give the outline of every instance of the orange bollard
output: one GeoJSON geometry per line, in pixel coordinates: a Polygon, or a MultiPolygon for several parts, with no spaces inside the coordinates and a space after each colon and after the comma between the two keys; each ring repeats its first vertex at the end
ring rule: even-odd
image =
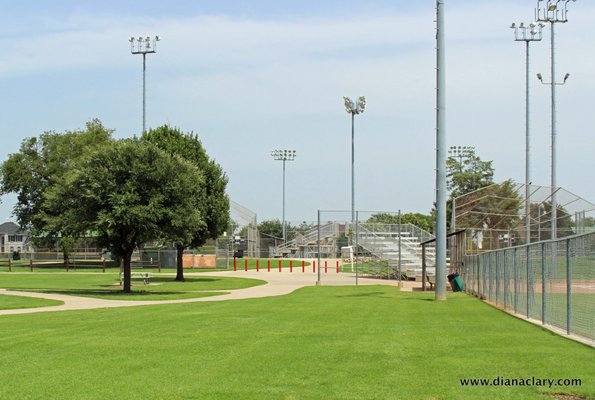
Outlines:
{"type": "Polygon", "coordinates": [[[238,259],[234,258],[234,263],[233,261],[234,268],[234,272],[238,271],[237,270],[237,260],[238,259]]]}
{"type": "Polygon", "coordinates": [[[315,274],[316,270],[316,261],[313,261],[312,265],[313,267],[313,271],[315,274]]]}
{"type": "Polygon", "coordinates": [[[293,272],[293,260],[290,260],[290,272],[293,272]]]}
{"type": "Polygon", "coordinates": [[[305,260],[302,260],[302,271],[304,274],[305,270],[305,260]]]}
{"type": "Polygon", "coordinates": [[[325,264],[324,269],[325,267],[324,272],[327,273],[328,271],[328,263],[325,259],[325,264]]]}
{"type": "Polygon", "coordinates": [[[283,271],[282,270],[282,260],[279,260],[278,265],[279,272],[283,271]]]}
{"type": "Polygon", "coordinates": [[[259,272],[259,261],[257,258],[256,263],[256,271],[259,272]]]}
{"type": "Polygon", "coordinates": [[[337,259],[336,264],[336,272],[339,273],[340,271],[339,261],[337,259]]]}
{"type": "Polygon", "coordinates": [[[267,266],[268,272],[270,272],[270,268],[271,268],[270,264],[270,260],[267,260],[267,266]]]}
{"type": "Polygon", "coordinates": [[[245,271],[248,271],[248,259],[245,259],[245,264],[244,262],[245,266],[245,271]]]}

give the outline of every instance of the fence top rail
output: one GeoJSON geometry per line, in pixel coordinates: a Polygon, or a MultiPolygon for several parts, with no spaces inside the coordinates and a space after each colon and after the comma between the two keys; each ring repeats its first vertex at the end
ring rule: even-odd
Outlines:
{"type": "Polygon", "coordinates": [[[533,247],[538,245],[542,245],[550,243],[560,243],[572,240],[574,240],[586,237],[591,236],[595,237],[595,232],[588,232],[590,233],[585,233],[568,236],[561,238],[555,239],[543,240],[538,242],[534,242],[527,244],[520,245],[508,247],[500,249],[496,249],[484,251],[477,253],[469,253],[465,255],[473,257],[479,256],[485,254],[496,252],[507,251],[516,249],[520,249],[528,247],[533,247]]]}
{"type": "MultiPolygon", "coordinates": [[[[460,230],[447,234],[447,238],[453,236],[457,235],[463,232],[466,232],[466,229],[461,229],[463,230],[460,230]]],[[[421,243],[419,244],[422,246],[432,243],[436,241],[436,237],[432,239],[428,240],[421,243]]]]}

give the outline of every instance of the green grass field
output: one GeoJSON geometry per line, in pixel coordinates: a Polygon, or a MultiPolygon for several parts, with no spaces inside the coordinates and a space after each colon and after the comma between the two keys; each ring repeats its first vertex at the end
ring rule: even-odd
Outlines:
{"type": "Polygon", "coordinates": [[[0,310],[31,308],[54,306],[63,304],[63,302],[59,301],[18,296],[9,295],[5,295],[1,294],[0,297],[0,310]]]}
{"type": "MultiPolygon", "coordinates": [[[[546,393],[572,393],[585,398],[595,398],[595,349],[563,338],[497,310],[466,294],[450,294],[447,302],[434,302],[432,293],[405,293],[386,286],[330,287],[307,287],[286,296],[247,300],[44,313],[0,317],[0,328],[4,340],[0,341],[1,399],[366,399],[554,399],[546,393]],[[461,386],[461,378],[579,378],[582,384],[575,387],[461,386]]],[[[6,274],[1,274],[0,286],[4,286],[6,274]]]]}
{"type": "Polygon", "coordinates": [[[150,274],[149,285],[144,285],[141,280],[135,279],[133,283],[133,293],[122,293],[122,289],[119,285],[119,274],[107,273],[11,273],[0,275],[0,288],[65,294],[116,300],[167,300],[202,297],[220,294],[207,292],[213,290],[221,291],[246,288],[266,283],[260,280],[209,276],[186,276],[186,282],[175,282],[173,275],[157,274],[150,274]]]}

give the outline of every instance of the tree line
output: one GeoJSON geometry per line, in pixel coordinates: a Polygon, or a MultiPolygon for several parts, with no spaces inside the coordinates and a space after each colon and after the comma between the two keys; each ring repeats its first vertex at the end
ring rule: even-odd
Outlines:
{"type": "Polygon", "coordinates": [[[140,138],[113,139],[113,130],[105,128],[98,119],[86,123],[86,129],[61,133],[49,132],[23,140],[19,152],[12,154],[0,166],[0,194],[17,193],[17,201],[13,212],[20,226],[29,231],[32,237],[56,237],[64,248],[74,239],[91,235],[96,238],[98,245],[109,250],[114,256],[123,261],[124,281],[123,292],[131,292],[131,257],[134,249],[147,242],[158,241],[174,244],[178,252],[176,281],[184,281],[182,258],[185,248],[202,246],[209,239],[218,237],[227,229],[229,222],[229,199],[225,191],[228,179],[221,167],[209,157],[197,136],[166,125],[144,132],[140,138]]]}

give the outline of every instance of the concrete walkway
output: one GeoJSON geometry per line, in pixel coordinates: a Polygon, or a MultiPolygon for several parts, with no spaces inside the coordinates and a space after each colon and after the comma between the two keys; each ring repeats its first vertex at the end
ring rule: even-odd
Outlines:
{"type": "MultiPolygon", "coordinates": [[[[305,286],[316,286],[318,278],[317,273],[307,272],[272,271],[271,272],[250,270],[248,271],[224,271],[205,273],[196,273],[186,272],[185,276],[212,276],[250,278],[264,280],[267,284],[248,288],[233,290],[222,290],[223,295],[198,298],[171,300],[161,300],[145,301],[109,300],[85,297],[46,293],[15,291],[0,289],[0,294],[56,300],[64,302],[63,305],[22,309],[0,310],[0,315],[7,315],[69,310],[77,310],[119,307],[126,307],[150,305],[234,300],[285,295],[305,286]]],[[[355,274],[338,273],[332,273],[322,273],[320,277],[320,285],[325,286],[348,286],[356,284],[355,274]]],[[[398,282],[385,280],[364,278],[359,277],[356,282],[360,285],[383,285],[398,286],[398,282]]],[[[403,281],[402,290],[411,291],[415,287],[421,287],[420,283],[403,281]]]]}

